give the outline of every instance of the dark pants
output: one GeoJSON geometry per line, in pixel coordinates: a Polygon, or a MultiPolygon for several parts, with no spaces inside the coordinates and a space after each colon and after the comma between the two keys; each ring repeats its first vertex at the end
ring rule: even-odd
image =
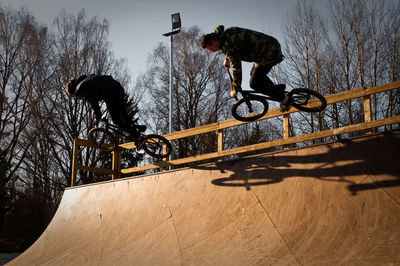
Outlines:
{"type": "Polygon", "coordinates": [[[250,82],[250,87],[254,90],[261,93],[268,95],[278,100],[279,101],[283,100],[285,96],[284,91],[284,89],[281,89],[275,88],[275,84],[271,81],[267,75],[275,64],[273,64],[269,65],[257,66],[253,65],[250,75],[251,75],[250,82]]]}
{"type": "Polygon", "coordinates": [[[123,88],[119,83],[120,82],[115,81],[112,85],[113,96],[106,100],[105,101],[109,112],[113,122],[125,131],[129,133],[133,137],[138,137],[139,134],[132,120],[128,114],[126,103],[127,102],[125,97],[126,95],[123,88]]]}

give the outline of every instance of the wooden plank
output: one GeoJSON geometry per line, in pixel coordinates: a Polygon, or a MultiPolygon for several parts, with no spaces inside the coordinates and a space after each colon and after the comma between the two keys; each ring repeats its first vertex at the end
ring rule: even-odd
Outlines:
{"type": "Polygon", "coordinates": [[[121,161],[121,149],[118,148],[113,151],[112,162],[112,168],[113,172],[112,176],[112,180],[117,179],[120,177],[121,161]]]}
{"type": "Polygon", "coordinates": [[[362,87],[351,90],[345,91],[330,95],[325,97],[327,101],[328,104],[331,104],[356,98],[358,98],[371,95],[382,92],[395,89],[400,88],[400,81],[399,81],[391,83],[375,87],[367,88],[362,87]]]}
{"type": "Polygon", "coordinates": [[[79,139],[75,138],[73,144],[73,155],[72,159],[71,180],[71,187],[75,186],[76,184],[77,171],[79,151],[79,139]]]}
{"type": "Polygon", "coordinates": [[[364,95],[362,96],[370,95],[386,91],[400,88],[400,81],[395,81],[397,82],[394,82],[378,86],[374,87],[366,88],[364,91],[364,95]]]}
{"type": "Polygon", "coordinates": [[[91,148],[98,149],[93,143],[88,140],[82,139],[76,139],[79,146],[82,146],[91,148]]]}
{"type": "Polygon", "coordinates": [[[363,100],[364,114],[364,121],[367,122],[372,121],[371,107],[371,103],[370,96],[364,96],[363,100]]]}
{"type": "MultiPolygon", "coordinates": [[[[288,139],[290,136],[290,116],[289,114],[285,114],[283,117],[283,127],[284,139],[288,139]]],[[[290,147],[289,145],[285,145],[284,148],[285,149],[289,149],[290,147]]]]}
{"type": "MultiPolygon", "coordinates": [[[[223,121],[198,127],[185,130],[164,135],[167,139],[172,140],[218,131],[218,152],[179,159],[167,162],[163,162],[146,166],[124,169],[121,170],[122,173],[129,173],[135,169],[141,169],[139,171],[156,168],[177,165],[210,159],[219,158],[229,155],[243,153],[249,151],[263,149],[276,146],[287,145],[303,141],[362,130],[370,129],[378,126],[385,125],[380,123],[387,123],[389,124],[398,123],[397,117],[376,121],[371,121],[370,116],[370,100],[364,100],[364,106],[367,110],[366,117],[366,122],[361,124],[353,125],[337,129],[327,130],[310,134],[290,138],[289,131],[290,126],[287,118],[290,113],[299,112],[294,107],[284,113],[280,112],[280,108],[271,109],[266,115],[257,121],[263,120],[279,116],[284,115],[284,139],[270,142],[257,144],[228,150],[223,150],[222,133],[224,129],[249,123],[251,122],[243,122],[233,119],[223,121]],[[396,122],[390,122],[394,119],[396,122]]],[[[359,88],[342,92],[332,95],[326,97],[328,104],[335,103],[361,97],[367,98],[367,96],[394,89],[400,88],[400,81],[371,88],[359,88]]],[[[75,139],[77,147],[82,146],[97,148],[87,140],[75,139]]],[[[87,170],[94,169],[96,172],[99,168],[84,167],[73,163],[73,172],[76,176],[76,170],[87,170]]],[[[132,149],[136,147],[133,142],[119,145],[120,149],[132,149]]],[[[116,172],[108,169],[102,169],[108,173],[114,173],[116,172]]],[[[74,182],[72,176],[71,186],[74,182]]]]}
{"type": "MultiPolygon", "coordinates": [[[[371,96],[369,95],[363,97],[364,120],[365,122],[369,122],[372,121],[371,104],[371,96]]],[[[370,129],[365,133],[368,134],[372,134],[374,130],[370,129]]]]}
{"type": "MultiPolygon", "coordinates": [[[[165,137],[169,140],[174,140],[183,138],[212,132],[225,129],[250,123],[253,122],[244,122],[234,119],[230,119],[228,120],[222,121],[194,128],[184,130],[163,135],[165,137]]],[[[279,116],[283,114],[280,110],[280,108],[275,108],[268,111],[268,113],[261,118],[256,121],[272,118],[279,116]]],[[[286,112],[288,113],[297,112],[297,110],[293,110],[286,112]]]]}
{"type": "MultiPolygon", "coordinates": [[[[165,137],[169,140],[174,140],[206,133],[214,132],[218,130],[226,129],[232,127],[243,125],[252,122],[242,122],[235,119],[231,119],[223,121],[184,130],[163,135],[165,137]]],[[[327,103],[331,104],[356,98],[362,97],[389,90],[400,88],[400,81],[391,83],[375,87],[367,88],[368,89],[361,88],[340,92],[326,97],[327,103]]],[[[280,112],[280,108],[275,108],[268,111],[268,113],[257,121],[263,120],[287,114],[298,112],[298,109],[292,108],[288,111],[284,113],[280,112]]],[[[125,149],[132,149],[135,147],[133,142],[130,143],[120,144],[119,147],[125,149]]],[[[89,141],[83,140],[79,140],[82,141],[81,146],[93,147],[89,141]]]]}
{"type": "Polygon", "coordinates": [[[224,136],[224,132],[221,128],[219,131],[218,129],[218,151],[222,151],[224,148],[224,142],[223,138],[224,136]]]}
{"type": "MultiPolygon", "coordinates": [[[[328,104],[331,104],[355,98],[363,97],[367,95],[371,95],[377,93],[398,88],[400,88],[400,81],[384,85],[365,89],[363,87],[351,90],[345,91],[325,97],[328,104]]],[[[224,129],[249,123],[252,122],[242,122],[235,119],[231,119],[219,122],[198,127],[184,130],[164,135],[167,139],[171,140],[212,132],[218,130],[224,129]]],[[[282,113],[279,108],[275,108],[268,111],[268,113],[261,118],[256,121],[258,121],[280,116],[284,114],[288,114],[298,112],[298,110],[292,107],[289,111],[282,113]]]]}
{"type": "Polygon", "coordinates": [[[399,116],[368,122],[347,126],[335,129],[326,130],[299,136],[291,137],[287,139],[283,139],[246,146],[205,154],[169,161],[168,162],[164,161],[159,163],[125,169],[121,169],[121,173],[130,173],[152,169],[169,166],[175,166],[183,164],[197,162],[209,159],[215,159],[234,154],[239,154],[251,151],[255,151],[267,148],[280,146],[292,144],[305,141],[342,134],[363,130],[369,129],[382,126],[396,123],[400,123],[400,114],[399,116]]]}
{"type": "Polygon", "coordinates": [[[93,148],[97,149],[97,147],[92,144],[89,140],[79,139],[77,137],[76,141],[79,146],[83,146],[91,148],[93,148]]]}
{"type": "Polygon", "coordinates": [[[129,143],[119,144],[118,146],[119,148],[127,150],[136,148],[135,144],[133,143],[135,142],[127,142],[129,143]]]}
{"type": "MultiPolygon", "coordinates": [[[[218,131],[218,136],[217,151],[219,152],[223,150],[224,150],[224,131],[225,130],[221,129],[219,130],[218,131]]],[[[220,158],[219,161],[222,161],[223,159],[224,158],[220,158]]]]}

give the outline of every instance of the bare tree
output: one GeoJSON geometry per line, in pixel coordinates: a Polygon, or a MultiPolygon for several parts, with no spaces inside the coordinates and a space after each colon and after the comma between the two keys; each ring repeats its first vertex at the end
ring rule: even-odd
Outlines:
{"type": "MultiPolygon", "coordinates": [[[[58,96],[55,100],[51,111],[54,115],[54,119],[51,121],[54,134],[53,148],[54,158],[58,163],[60,170],[66,178],[65,182],[69,182],[71,168],[72,146],[74,138],[87,138],[88,132],[93,125],[94,118],[92,112],[87,103],[74,99],[68,98],[64,90],[66,81],[84,74],[93,74],[111,75],[120,82],[126,88],[128,87],[130,80],[125,64],[125,60],[118,60],[114,58],[108,38],[109,25],[106,19],[100,20],[96,17],[88,19],[84,10],[81,10],[77,16],[72,15],[62,11],[59,16],[55,19],[55,24],[57,28],[55,48],[58,59],[56,69],[57,69],[52,89],[48,94],[49,101],[53,100],[54,94],[58,96]]],[[[79,159],[81,164],[95,166],[101,166],[104,162],[96,150],[89,149],[82,150],[79,159]]],[[[96,177],[91,172],[81,172],[78,178],[78,182],[89,183],[94,181],[96,177]]]]}
{"type": "MultiPolygon", "coordinates": [[[[356,19],[355,14],[360,4],[360,0],[354,0],[346,1],[343,0],[339,1],[329,1],[333,22],[333,30],[336,35],[335,44],[332,46],[336,52],[337,62],[340,65],[341,73],[344,83],[342,87],[345,91],[356,87],[357,78],[355,74],[356,72],[355,61],[356,55],[355,50],[356,48],[353,41],[355,24],[356,19]]],[[[354,124],[354,118],[352,101],[350,99],[347,103],[347,113],[349,124],[354,124]]]]}
{"type": "MultiPolygon", "coordinates": [[[[31,143],[23,140],[24,136],[23,133],[29,123],[31,114],[29,108],[29,100],[24,90],[24,73],[19,72],[19,68],[25,64],[19,55],[23,52],[24,46],[30,38],[29,31],[29,20],[31,19],[28,13],[24,10],[16,11],[9,9],[0,8],[0,73],[1,77],[0,82],[0,117],[1,121],[0,126],[0,159],[1,163],[0,196],[2,204],[0,208],[0,220],[4,217],[5,212],[8,205],[4,201],[10,194],[10,190],[16,180],[19,168],[23,162],[31,143]]],[[[0,221],[1,226],[3,221],[0,221]]]]}
{"type": "MultiPolygon", "coordinates": [[[[12,208],[18,200],[24,200],[29,192],[30,203],[26,203],[27,208],[38,210],[34,217],[41,217],[47,221],[55,209],[56,195],[54,189],[54,181],[51,163],[51,156],[48,152],[47,142],[43,135],[47,130],[48,115],[42,113],[43,93],[45,91],[46,73],[51,75],[49,69],[49,64],[51,60],[51,36],[48,32],[46,27],[39,25],[33,17],[26,11],[22,9],[18,11],[0,8],[0,47],[1,90],[0,131],[1,145],[0,149],[1,159],[1,199],[0,228],[4,218],[10,217],[10,213],[15,213],[16,208],[12,208]]],[[[38,221],[39,232],[47,223],[38,221]]]]}
{"type": "MultiPolygon", "coordinates": [[[[322,20],[318,14],[318,10],[314,9],[311,2],[304,0],[300,0],[291,16],[286,19],[283,28],[286,40],[285,53],[286,58],[284,71],[287,81],[297,86],[306,86],[325,94],[330,94],[363,86],[376,86],[396,79],[394,73],[398,73],[398,45],[399,25],[396,11],[400,6],[393,1],[362,0],[338,1],[329,1],[329,6],[331,21],[322,20]],[[391,79],[386,78],[391,75],[391,79]]],[[[363,107],[362,99],[356,99],[343,103],[333,104],[326,109],[323,114],[324,119],[319,115],[318,124],[320,130],[326,127],[338,127],[363,121],[362,111],[363,107]]],[[[392,92],[373,95],[373,120],[392,115],[397,97],[392,92]],[[388,110],[385,114],[377,110],[388,110]]],[[[296,116],[292,116],[292,125],[296,127],[295,132],[299,130],[305,133],[306,126],[297,123],[296,116]]],[[[315,126],[312,118],[308,119],[300,114],[300,121],[306,121],[313,132],[315,126]]]]}
{"type": "MultiPolygon", "coordinates": [[[[124,59],[114,59],[110,44],[107,40],[109,26],[107,20],[99,21],[96,17],[88,20],[83,10],[76,16],[63,12],[54,20],[58,31],[54,34],[48,31],[47,27],[41,25],[24,9],[17,11],[0,7],[0,180],[0,240],[5,232],[14,232],[28,241],[28,245],[40,234],[53,215],[64,188],[70,184],[73,137],[86,138],[93,118],[92,112],[85,103],[67,97],[65,91],[65,82],[80,75],[93,73],[112,75],[128,88],[130,80],[124,59]],[[27,228],[28,233],[20,228],[15,231],[17,221],[25,219],[25,215],[31,215],[29,221],[36,226],[27,228]],[[18,209],[25,205],[30,211],[18,209]],[[2,227],[7,218],[7,228],[2,227]]],[[[78,156],[82,164],[93,166],[109,165],[111,158],[98,153],[92,149],[83,149],[78,156]]],[[[79,182],[88,183],[108,178],[81,172],[79,182]]],[[[126,156],[123,162],[135,163],[138,158],[134,156],[126,156]]],[[[141,96],[137,94],[130,97],[138,100],[141,96]]],[[[136,111],[136,105],[133,100],[132,108],[136,111]]]]}
{"type": "MultiPolygon", "coordinates": [[[[337,38],[332,41],[339,45],[332,45],[333,49],[338,52],[336,56],[344,78],[343,87],[350,89],[362,86],[375,86],[392,81],[384,76],[388,68],[390,57],[388,54],[390,44],[388,36],[397,31],[398,36],[399,23],[392,24],[391,20],[396,22],[397,16],[391,12],[400,6],[392,1],[360,0],[354,0],[350,1],[330,1],[330,5],[333,19],[332,25],[337,38]]],[[[379,119],[385,116],[384,112],[380,112],[377,110],[389,110],[393,104],[392,92],[373,95],[373,119],[379,119]],[[386,109],[384,105],[388,106],[386,109]]],[[[349,123],[357,123],[363,121],[362,111],[363,107],[361,99],[353,101],[348,101],[347,107],[348,111],[349,123]]],[[[398,47],[391,50],[395,53],[398,53],[398,47]]]]}
{"type": "MultiPolygon", "coordinates": [[[[400,11],[400,3],[397,1],[390,1],[389,4],[388,11],[385,22],[384,32],[386,33],[384,37],[386,41],[384,42],[385,48],[384,58],[387,58],[387,61],[385,70],[388,81],[392,82],[400,80],[400,18],[398,15],[400,11]]],[[[389,117],[400,113],[400,90],[398,90],[389,92],[387,105],[385,117],[389,117]]]]}
{"type": "MultiPolygon", "coordinates": [[[[173,103],[174,107],[173,116],[173,129],[177,131],[216,122],[221,119],[225,119],[226,109],[226,103],[229,97],[229,85],[225,71],[222,66],[222,59],[219,55],[215,55],[201,48],[200,43],[201,31],[195,26],[183,31],[174,37],[174,56],[173,103]]],[[[147,115],[151,116],[152,125],[159,127],[152,129],[163,133],[167,131],[168,121],[168,109],[169,53],[169,49],[160,43],[149,59],[149,66],[146,74],[141,77],[141,83],[149,95],[151,103],[147,115]]],[[[182,157],[196,154],[206,151],[211,151],[210,148],[217,146],[208,144],[217,140],[215,134],[207,134],[189,138],[179,141],[177,147],[177,156],[182,157]]]]}
{"type": "MultiPolygon", "coordinates": [[[[291,16],[287,18],[283,26],[283,31],[285,35],[285,47],[284,52],[286,56],[286,61],[287,71],[292,74],[288,83],[292,83],[296,87],[306,87],[324,94],[326,91],[322,83],[324,66],[325,52],[327,45],[327,40],[326,27],[324,22],[315,9],[306,1],[298,1],[295,10],[291,16]]],[[[298,121],[306,122],[306,127],[299,127],[304,129],[309,128],[311,132],[314,132],[317,126],[321,130],[324,126],[323,116],[324,111],[315,115],[310,113],[309,118],[302,116],[298,121]],[[317,119],[315,122],[315,116],[317,119]]]]}
{"type": "MultiPolygon", "coordinates": [[[[384,25],[385,18],[388,11],[386,1],[380,1],[373,0],[369,1],[361,2],[355,13],[354,26],[354,40],[356,49],[359,80],[360,87],[376,86],[383,81],[384,66],[386,60],[382,57],[384,53],[383,46],[386,41],[384,37],[385,33],[384,25]]],[[[373,95],[373,115],[374,119],[377,119],[377,110],[378,102],[377,95],[373,95]]]]}

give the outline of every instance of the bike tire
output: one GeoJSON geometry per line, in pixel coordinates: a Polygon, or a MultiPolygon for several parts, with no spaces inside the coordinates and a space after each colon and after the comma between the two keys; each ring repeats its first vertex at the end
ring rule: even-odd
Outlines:
{"type": "Polygon", "coordinates": [[[144,137],[143,148],[146,153],[156,158],[164,158],[168,157],[171,153],[172,151],[172,147],[170,142],[164,137],[159,135],[153,134],[149,134],[144,137]],[[165,146],[165,154],[164,151],[164,144],[165,146]]]}
{"type": "Polygon", "coordinates": [[[247,95],[246,97],[239,100],[233,105],[231,110],[234,118],[240,121],[248,122],[250,121],[254,121],[264,116],[268,111],[269,106],[267,100],[261,97],[260,97],[253,95],[247,95]],[[247,101],[249,101],[252,108],[253,107],[258,109],[256,110],[250,110],[249,106],[247,105],[247,101]]]}
{"type": "Polygon", "coordinates": [[[114,150],[117,144],[117,142],[113,134],[107,130],[103,128],[94,128],[89,131],[88,136],[89,141],[97,148],[103,151],[110,152],[114,150]]]}
{"type": "Polygon", "coordinates": [[[325,109],[327,105],[327,101],[326,101],[325,97],[316,91],[304,88],[296,88],[298,89],[294,89],[288,93],[289,98],[293,101],[292,106],[302,111],[309,112],[319,112],[325,109]],[[310,100],[312,101],[312,105],[310,106],[306,106],[308,105],[310,100]]]}

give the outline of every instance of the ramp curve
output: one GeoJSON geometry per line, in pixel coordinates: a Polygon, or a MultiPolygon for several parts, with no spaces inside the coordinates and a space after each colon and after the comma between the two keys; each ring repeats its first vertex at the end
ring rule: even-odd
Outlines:
{"type": "Polygon", "coordinates": [[[385,134],[274,153],[255,156],[232,161],[205,165],[174,171],[66,189],[58,210],[51,223],[39,239],[26,251],[7,265],[205,265],[369,265],[400,265],[400,134],[385,134]]]}

